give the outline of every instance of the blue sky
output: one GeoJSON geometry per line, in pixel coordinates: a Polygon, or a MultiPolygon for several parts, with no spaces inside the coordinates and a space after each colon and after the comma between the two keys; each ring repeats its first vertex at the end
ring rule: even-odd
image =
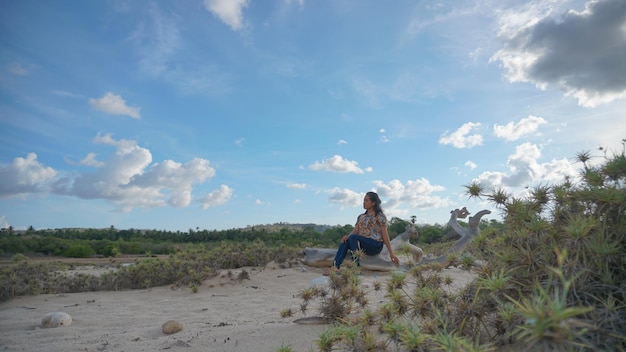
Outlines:
{"type": "MultiPolygon", "coordinates": [[[[351,0],[37,1],[3,1],[0,13],[0,226],[17,228],[104,227],[179,230],[224,229],[279,222],[353,225],[365,192],[375,190],[380,194],[386,215],[408,219],[415,214],[419,223],[446,223],[451,209],[466,206],[473,213],[490,206],[478,200],[467,200],[463,186],[477,179],[487,190],[499,186],[519,197],[527,188],[575,176],[580,166],[573,161],[576,154],[588,150],[601,157],[598,147],[621,150],[621,140],[626,138],[626,3],[622,0],[579,1],[559,0],[377,1],[351,0]]],[[[501,219],[498,211],[484,218],[501,219]]]]}

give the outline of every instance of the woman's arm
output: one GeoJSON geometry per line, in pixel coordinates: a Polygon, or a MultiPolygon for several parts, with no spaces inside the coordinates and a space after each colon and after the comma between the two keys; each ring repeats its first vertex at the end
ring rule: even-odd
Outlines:
{"type": "Polygon", "coordinates": [[[391,245],[387,229],[387,226],[382,225],[381,228],[382,235],[383,241],[387,247],[390,258],[393,263],[398,264],[399,264],[399,260],[394,254],[391,245]]]}
{"type": "Polygon", "coordinates": [[[346,235],[342,237],[341,242],[343,243],[347,241],[350,235],[357,234],[361,233],[360,232],[358,222],[357,223],[353,229],[350,233],[351,234],[346,235]]]}

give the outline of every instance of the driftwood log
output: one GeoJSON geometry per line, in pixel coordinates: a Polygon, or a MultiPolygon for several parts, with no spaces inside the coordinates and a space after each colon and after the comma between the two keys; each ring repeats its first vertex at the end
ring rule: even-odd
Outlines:
{"type": "MultiPolygon", "coordinates": [[[[365,256],[360,259],[360,265],[362,269],[376,271],[383,271],[404,270],[411,264],[420,264],[434,262],[444,262],[449,254],[460,254],[465,248],[479,232],[479,227],[480,221],[483,216],[492,213],[488,210],[482,210],[475,215],[469,218],[468,227],[462,227],[457,220],[465,218],[470,214],[465,207],[461,209],[452,210],[448,225],[454,229],[461,237],[451,247],[445,254],[438,257],[428,258],[424,258],[422,249],[410,243],[410,239],[417,239],[419,235],[416,228],[412,225],[407,226],[406,230],[391,240],[391,245],[394,252],[409,252],[408,259],[403,256],[399,256],[401,261],[399,265],[393,264],[390,259],[387,248],[385,246],[380,254],[373,256],[365,256]]],[[[304,264],[315,267],[328,267],[332,266],[337,249],[329,248],[317,248],[307,247],[302,252],[304,264]]]]}

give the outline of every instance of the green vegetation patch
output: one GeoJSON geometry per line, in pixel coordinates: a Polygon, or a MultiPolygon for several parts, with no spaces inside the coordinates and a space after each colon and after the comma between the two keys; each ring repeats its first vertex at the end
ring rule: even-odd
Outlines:
{"type": "Polygon", "coordinates": [[[110,290],[121,290],[136,289],[167,285],[184,286],[190,287],[194,293],[204,280],[216,274],[219,269],[229,269],[247,266],[258,266],[273,261],[286,266],[292,264],[300,251],[282,246],[269,248],[259,241],[248,244],[240,244],[224,243],[210,248],[200,245],[189,248],[180,249],[165,259],[153,258],[136,259],[132,265],[115,264],[115,270],[97,276],[85,274],[70,275],[67,270],[70,266],[59,262],[29,261],[22,255],[16,255],[13,261],[0,269],[0,301],[5,301],[18,296],[57,293],[65,293],[110,290]]]}

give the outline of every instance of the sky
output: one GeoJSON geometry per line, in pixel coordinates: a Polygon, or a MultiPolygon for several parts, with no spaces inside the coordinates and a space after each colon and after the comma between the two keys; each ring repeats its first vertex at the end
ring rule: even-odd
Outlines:
{"type": "Polygon", "coordinates": [[[621,151],[626,132],[626,0],[471,0],[461,1],[285,0],[39,1],[2,1],[0,10],[0,227],[37,229],[79,227],[186,231],[190,229],[220,230],[275,223],[354,224],[366,192],[378,191],[387,218],[416,219],[419,224],[446,224],[451,210],[465,206],[472,214],[486,208],[494,211],[483,219],[502,220],[502,213],[482,199],[468,199],[464,186],[476,181],[487,191],[500,188],[519,198],[535,186],[561,182],[566,176],[576,177],[581,167],[575,155],[589,150],[600,163],[605,152],[621,151]]]}

